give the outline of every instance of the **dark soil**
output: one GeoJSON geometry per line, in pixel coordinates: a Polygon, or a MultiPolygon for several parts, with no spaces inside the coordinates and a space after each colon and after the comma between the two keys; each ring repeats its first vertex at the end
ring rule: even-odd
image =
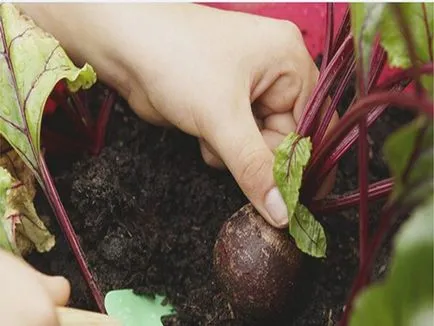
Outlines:
{"type": "MultiPolygon", "coordinates": [[[[108,129],[108,145],[98,157],[86,157],[66,166],[55,159],[49,161],[63,201],[79,236],[90,265],[103,291],[133,287],[138,293],[166,295],[179,313],[175,317],[165,318],[165,325],[245,325],[236,316],[216,285],[212,271],[212,250],[216,236],[223,222],[248,201],[244,196],[228,172],[208,168],[202,160],[197,142],[194,138],[177,131],[154,127],[136,118],[124,103],[118,103],[108,129]]],[[[357,210],[348,210],[321,218],[328,235],[328,256],[313,276],[307,272],[302,280],[312,285],[304,293],[308,300],[292,325],[330,325],[339,318],[357,266],[357,210]]],[[[95,308],[69,249],[52,216],[50,227],[57,235],[57,244],[53,251],[44,255],[34,254],[28,259],[43,272],[66,275],[72,283],[72,306],[91,309],[95,308]]],[[[387,177],[387,169],[382,161],[381,148],[386,135],[408,117],[397,111],[389,112],[372,127],[370,142],[371,148],[370,179],[375,180],[387,177]]],[[[340,193],[357,188],[357,165],[354,149],[341,161],[334,193],[340,193]]],[[[42,214],[54,216],[41,195],[38,201],[38,209],[42,214]]],[[[383,254],[378,264],[377,275],[385,271],[388,254],[383,254]]],[[[373,226],[378,217],[379,205],[373,205],[371,211],[373,226]]]]}

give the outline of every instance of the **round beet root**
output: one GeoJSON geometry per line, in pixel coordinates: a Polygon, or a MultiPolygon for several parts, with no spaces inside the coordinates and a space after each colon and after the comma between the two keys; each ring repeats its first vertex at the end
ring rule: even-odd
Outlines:
{"type": "Polygon", "coordinates": [[[222,227],[218,236],[214,249],[214,269],[219,283],[235,311],[250,319],[258,321],[267,320],[279,320],[288,318],[288,314],[291,310],[291,302],[294,298],[294,293],[297,276],[302,264],[303,255],[289,236],[286,230],[278,230],[267,223],[250,203],[235,213],[222,227]]]}

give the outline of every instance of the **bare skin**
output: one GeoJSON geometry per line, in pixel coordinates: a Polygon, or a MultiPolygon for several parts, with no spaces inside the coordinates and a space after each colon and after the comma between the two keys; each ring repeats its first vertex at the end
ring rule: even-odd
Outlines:
{"type": "MultiPolygon", "coordinates": [[[[317,81],[318,71],[304,44],[300,31],[293,23],[239,13],[222,11],[195,4],[18,4],[18,8],[33,19],[41,28],[54,35],[77,65],[88,61],[95,69],[99,79],[116,89],[128,102],[137,115],[153,124],[176,127],[198,138],[205,163],[218,168],[228,168],[246,195],[268,223],[276,227],[285,227],[287,223],[286,207],[273,179],[272,170],[275,148],[289,132],[294,131],[309,97],[317,81]]],[[[8,257],[0,267],[8,266],[12,276],[22,272],[26,280],[27,305],[18,298],[0,306],[0,324],[34,326],[43,324],[20,313],[18,308],[32,304],[31,297],[37,298],[39,310],[31,310],[44,321],[43,325],[57,325],[53,306],[66,301],[55,299],[69,293],[68,283],[48,280],[42,284],[36,273],[27,266],[8,257]],[[15,324],[3,322],[3,308],[13,318],[17,318],[15,324]]],[[[332,177],[316,195],[321,196],[329,191],[333,183],[332,177]]],[[[331,125],[338,119],[336,115],[331,125]]]]}
{"type": "Polygon", "coordinates": [[[0,298],[0,324],[11,326],[59,326],[56,317],[54,307],[60,305],[65,305],[68,299],[70,291],[70,287],[68,281],[62,277],[52,277],[40,273],[27,264],[8,253],[0,250],[0,287],[2,291],[0,298]]]}

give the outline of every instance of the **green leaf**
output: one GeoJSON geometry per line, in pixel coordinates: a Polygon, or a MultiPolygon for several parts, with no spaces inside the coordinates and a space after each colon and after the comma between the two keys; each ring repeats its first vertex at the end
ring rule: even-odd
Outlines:
{"type": "MultiPolygon", "coordinates": [[[[45,252],[51,250],[55,243],[55,238],[47,229],[39,217],[34,206],[33,201],[36,193],[35,184],[35,178],[31,171],[20,158],[15,151],[12,149],[1,154],[0,157],[0,165],[3,183],[0,190],[0,223],[2,232],[0,232],[0,246],[4,249],[11,251],[15,254],[20,255],[25,255],[31,252],[34,248],[39,252],[45,252]]],[[[5,143],[0,140],[0,146],[5,143]]]]}
{"type": "Polygon", "coordinates": [[[315,219],[313,215],[305,206],[298,204],[294,215],[290,220],[289,227],[290,233],[294,239],[298,248],[302,251],[314,257],[325,257],[326,253],[326,238],[324,230],[320,223],[315,219]]]}
{"type": "Polygon", "coordinates": [[[395,239],[393,256],[390,270],[384,282],[372,286],[363,291],[356,300],[350,320],[350,326],[415,326],[432,325],[433,315],[433,259],[434,255],[433,212],[434,199],[432,191],[426,202],[417,208],[407,222],[403,224],[395,239]]]}
{"type": "Polygon", "coordinates": [[[358,60],[361,60],[363,72],[363,82],[366,86],[370,69],[371,56],[373,43],[378,32],[378,27],[381,22],[386,4],[382,3],[359,3],[350,3],[351,19],[351,27],[354,38],[355,50],[358,60]]]}
{"type": "Polygon", "coordinates": [[[154,299],[144,296],[134,294],[132,290],[128,289],[110,291],[105,298],[105,307],[109,315],[122,322],[122,325],[135,326],[162,326],[161,317],[174,314],[175,312],[174,308],[169,304],[163,305],[164,297],[158,296],[154,299]]]}
{"type": "Polygon", "coordinates": [[[384,146],[384,155],[394,179],[394,187],[392,199],[396,199],[406,191],[405,201],[423,200],[424,197],[433,191],[434,164],[433,159],[433,149],[434,145],[433,138],[433,122],[421,117],[416,119],[409,124],[401,128],[388,137],[384,146]],[[404,174],[411,159],[414,160],[413,167],[409,169],[406,176],[404,174]],[[414,150],[419,154],[412,158],[414,150]],[[412,191],[408,191],[408,186],[412,187],[412,191]]]}
{"type": "Polygon", "coordinates": [[[32,20],[21,15],[13,5],[4,3],[0,7],[0,86],[2,93],[0,100],[0,133],[16,150],[40,181],[38,161],[40,150],[40,129],[43,110],[47,98],[59,80],[66,79],[71,90],[76,91],[81,87],[88,88],[96,82],[96,76],[91,66],[87,65],[80,69],[75,67],[62,48],[57,40],[36,26],[32,20]]]}
{"type": "Polygon", "coordinates": [[[303,171],[309,160],[312,147],[310,139],[302,137],[292,131],[275,150],[275,160],[273,168],[274,178],[278,188],[286,204],[287,208],[289,224],[289,232],[294,239],[297,245],[300,250],[315,257],[321,257],[325,256],[326,244],[326,240],[324,232],[321,225],[315,220],[313,216],[306,208],[299,204],[299,190],[301,186],[303,171]]]}
{"type": "Polygon", "coordinates": [[[12,178],[8,171],[2,167],[0,167],[0,248],[9,251],[16,253],[18,251],[16,247],[13,243],[11,239],[12,239],[12,235],[10,231],[11,229],[11,222],[3,219],[2,217],[5,215],[7,195],[7,191],[11,188],[12,182],[12,178]]]}
{"type": "MultiPolygon", "coordinates": [[[[399,6],[406,24],[409,28],[415,46],[415,50],[419,63],[426,63],[432,61],[429,54],[434,52],[434,43],[429,41],[429,35],[433,35],[434,4],[430,2],[423,3],[419,2],[408,2],[399,4],[387,4],[388,8],[384,12],[384,16],[381,26],[381,43],[388,55],[389,64],[393,67],[403,68],[407,68],[411,66],[411,62],[408,51],[406,42],[401,31],[402,29],[391,6],[399,6]],[[427,19],[425,21],[424,10],[424,6],[427,19]]],[[[432,97],[433,91],[433,78],[432,74],[429,76],[423,76],[422,83],[428,92],[432,97]]]]}
{"type": "MultiPolygon", "coordinates": [[[[388,6],[399,6],[406,24],[408,25],[413,40],[415,44],[415,48],[419,61],[425,63],[431,61],[430,57],[429,42],[426,25],[431,36],[433,33],[433,14],[434,6],[432,2],[423,3],[417,2],[411,2],[400,4],[388,4],[388,6]],[[425,24],[423,6],[425,6],[428,20],[428,25],[425,24]]],[[[409,56],[405,39],[402,35],[401,28],[396,18],[393,8],[390,7],[385,10],[381,28],[381,42],[388,54],[389,63],[394,67],[407,68],[411,66],[411,62],[409,56]]],[[[434,49],[433,44],[431,44],[433,51],[434,49]]]]}
{"type": "Polygon", "coordinates": [[[275,161],[273,169],[274,177],[280,192],[284,199],[287,206],[289,219],[294,214],[299,198],[299,191],[301,184],[304,168],[309,161],[312,148],[311,142],[309,138],[303,138],[292,131],[275,150],[275,161]]]}

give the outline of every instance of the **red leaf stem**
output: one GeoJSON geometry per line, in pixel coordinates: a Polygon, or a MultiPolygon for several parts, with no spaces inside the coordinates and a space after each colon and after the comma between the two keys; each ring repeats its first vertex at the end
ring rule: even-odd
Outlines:
{"type": "Polygon", "coordinates": [[[84,125],[90,131],[94,126],[94,122],[92,116],[88,107],[84,106],[84,105],[80,97],[77,93],[70,93],[70,97],[71,97],[77,110],[79,115],[82,120],[84,125]]]}
{"type": "Polygon", "coordinates": [[[344,152],[344,148],[338,145],[345,140],[345,147],[349,149],[349,139],[351,136],[357,138],[358,132],[355,136],[350,134],[351,130],[355,127],[359,120],[372,111],[379,111],[384,110],[384,106],[391,105],[413,110],[419,113],[424,114],[432,119],[433,113],[433,104],[425,99],[415,97],[407,94],[386,92],[381,92],[370,94],[356,102],[343,117],[338,125],[330,132],[330,136],[325,139],[321,146],[314,150],[311,160],[305,172],[303,199],[310,198],[305,193],[314,193],[316,184],[323,181],[323,176],[328,174],[324,171],[330,171],[331,168],[336,165],[338,158],[342,156],[344,152]]]}
{"type": "Polygon", "coordinates": [[[351,29],[351,24],[350,26],[351,19],[350,12],[349,8],[347,8],[345,14],[339,27],[338,31],[334,40],[332,56],[336,53],[341,46],[344,41],[350,33],[351,29]]]}
{"type": "Polygon", "coordinates": [[[385,65],[387,60],[387,56],[385,51],[381,46],[380,41],[377,39],[374,50],[374,52],[371,63],[370,67],[371,67],[369,74],[368,90],[368,94],[372,89],[375,84],[376,85],[378,80],[385,65]]]}
{"type": "Polygon", "coordinates": [[[348,65],[344,75],[339,83],[335,93],[329,106],[320,121],[316,132],[313,138],[313,148],[317,148],[323,139],[331,120],[346,89],[347,89],[348,83],[352,76],[355,68],[355,63],[353,59],[349,65],[348,65]]]}
{"type": "MultiPolygon", "coordinates": [[[[360,195],[359,216],[359,263],[361,267],[367,259],[368,231],[368,156],[368,131],[366,117],[363,117],[359,123],[358,166],[358,179],[360,195]]],[[[367,278],[363,281],[366,285],[367,278]]]]}
{"type": "Polygon", "coordinates": [[[348,36],[334,56],[329,64],[322,74],[320,74],[319,80],[303,112],[296,130],[296,133],[304,137],[312,135],[312,130],[323,105],[332,85],[334,84],[337,78],[342,71],[348,64],[353,54],[353,40],[352,36],[348,36]]]}
{"type": "Polygon", "coordinates": [[[368,258],[366,259],[360,267],[354,283],[350,293],[348,303],[345,308],[340,324],[341,326],[345,326],[348,324],[348,320],[352,307],[354,299],[361,288],[362,288],[366,278],[366,276],[372,268],[374,258],[380,246],[387,231],[390,228],[391,222],[395,212],[395,205],[387,206],[386,207],[381,215],[380,220],[380,225],[371,242],[368,250],[369,254],[368,258]]]}
{"type": "Polygon", "coordinates": [[[106,131],[106,129],[112,108],[115,102],[117,95],[114,91],[109,90],[109,91],[104,100],[99,111],[96,123],[95,131],[94,144],[90,154],[94,155],[98,155],[104,146],[106,131]]]}
{"type": "MultiPolygon", "coordinates": [[[[403,70],[401,70],[391,76],[384,81],[376,87],[377,89],[382,90],[386,90],[391,88],[397,84],[398,84],[414,76],[414,74],[418,72],[417,71],[414,67],[410,67],[410,68],[403,70]]],[[[434,74],[434,67],[433,62],[428,62],[430,63],[426,63],[419,68],[419,72],[421,75],[430,74],[434,74]]]]}
{"type": "Polygon", "coordinates": [[[428,43],[428,49],[431,62],[432,61],[434,61],[433,50],[433,36],[430,30],[430,26],[429,25],[433,23],[432,21],[430,22],[428,18],[427,12],[426,5],[425,3],[421,3],[423,12],[424,22],[425,30],[427,35],[428,43]]]}
{"type": "Polygon", "coordinates": [[[332,2],[328,2],[326,5],[327,14],[326,31],[325,44],[325,48],[323,57],[321,65],[320,71],[324,71],[324,70],[329,63],[332,55],[333,49],[333,45],[334,23],[334,7],[332,2]]]}
{"type": "Polygon", "coordinates": [[[44,158],[41,153],[39,157],[39,162],[42,180],[44,185],[43,190],[51,206],[54,211],[58,221],[61,226],[67,240],[80,267],[80,270],[87,284],[91,291],[92,295],[95,300],[100,312],[104,313],[105,311],[103,296],[90,270],[84,253],[82,249],[77,236],[57,192],[54,182],[49,172],[44,158]]]}
{"type": "MultiPolygon", "coordinates": [[[[309,207],[312,213],[321,214],[325,214],[334,212],[356,206],[360,203],[360,190],[352,193],[343,195],[333,198],[327,198],[320,200],[314,200],[309,207]]],[[[393,178],[389,178],[370,184],[368,190],[368,201],[370,202],[378,200],[387,197],[390,193],[393,187],[393,178]]]]}

